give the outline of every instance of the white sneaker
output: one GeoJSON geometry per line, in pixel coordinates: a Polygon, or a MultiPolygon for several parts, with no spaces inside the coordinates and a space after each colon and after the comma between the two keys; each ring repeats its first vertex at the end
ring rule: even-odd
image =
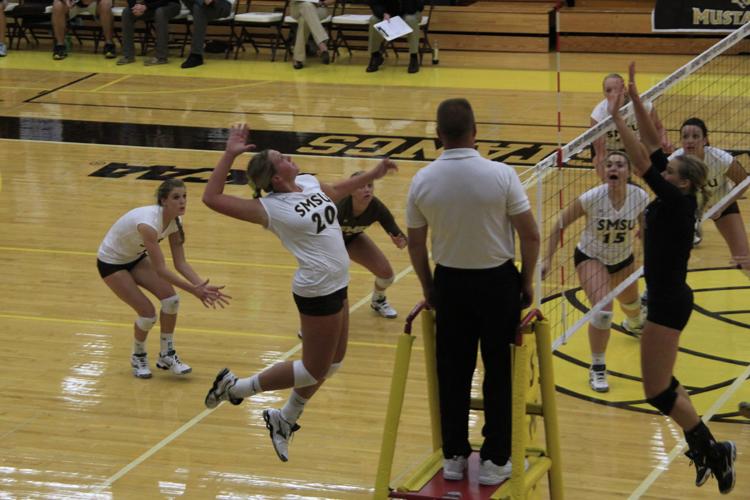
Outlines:
{"type": "Polygon", "coordinates": [[[289,442],[293,433],[300,429],[300,426],[296,424],[291,424],[282,417],[280,409],[268,409],[263,411],[263,417],[266,423],[266,426],[269,431],[273,446],[280,460],[285,462],[288,461],[288,448],[289,442]]]}
{"type": "Polygon", "coordinates": [[[236,384],[237,378],[228,368],[223,368],[217,375],[203,402],[207,408],[214,408],[218,406],[221,401],[228,401],[234,405],[239,405],[243,400],[243,398],[234,398],[229,393],[229,389],[236,384]]]}
{"type": "Polygon", "coordinates": [[[443,476],[445,480],[459,481],[464,478],[464,472],[468,466],[468,462],[466,457],[456,455],[451,458],[443,458],[443,476]]]}
{"type": "Polygon", "coordinates": [[[157,368],[165,370],[171,370],[174,374],[183,375],[191,372],[193,368],[181,361],[179,357],[174,350],[164,353],[160,353],[159,357],[156,363],[157,368]]]}
{"type": "Polygon", "coordinates": [[[138,378],[142,378],[146,379],[152,377],[152,373],[149,367],[147,355],[146,353],[141,354],[131,354],[131,365],[133,369],[133,374],[138,378]]]}
{"type": "Polygon", "coordinates": [[[696,247],[701,243],[702,239],[702,231],[701,224],[700,220],[697,220],[695,224],[695,228],[693,242],[693,247],[696,247]]]}
{"type": "Polygon", "coordinates": [[[631,320],[631,318],[625,318],[621,323],[622,328],[626,331],[632,334],[637,337],[640,337],[643,327],[643,321],[638,322],[638,320],[631,320]]]}
{"type": "Polygon", "coordinates": [[[590,377],[589,381],[591,389],[597,392],[609,392],[609,387],[607,379],[607,374],[606,370],[596,370],[590,369],[589,372],[590,377]]]}
{"type": "Polygon", "coordinates": [[[385,318],[392,319],[397,317],[397,311],[389,305],[385,297],[381,299],[371,301],[371,308],[379,314],[385,318]]]}
{"type": "MultiPolygon", "coordinates": [[[[480,485],[497,485],[510,478],[512,471],[512,464],[510,458],[504,465],[500,466],[489,460],[481,460],[478,481],[480,485]]],[[[524,466],[527,470],[529,466],[528,460],[524,460],[524,466]]]]}

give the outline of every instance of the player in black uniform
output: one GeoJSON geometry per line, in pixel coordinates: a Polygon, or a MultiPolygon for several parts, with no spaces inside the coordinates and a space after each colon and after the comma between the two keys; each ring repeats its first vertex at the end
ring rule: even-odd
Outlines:
{"type": "Polygon", "coordinates": [[[694,408],[687,392],[673,375],[681,332],[687,323],[693,306],[693,294],[686,282],[687,267],[693,239],[698,196],[706,196],[707,168],[702,161],[691,155],[679,156],[670,161],[660,148],[660,139],[655,127],[640,99],[635,84],[635,65],[631,63],[628,91],[635,111],[642,143],[635,136],[619,113],[623,100],[622,94],[609,97],[609,109],[637,174],[645,180],[657,197],[646,207],[644,243],[644,273],[648,291],[648,313],[641,337],[641,364],[644,389],[648,402],[680,425],[684,431],[689,448],[686,454],[696,466],[696,486],[704,485],[712,473],[717,479],[720,493],[727,494],[733,489],[735,481],[734,462],[736,458],[736,447],[732,441],[717,442],[694,408]]]}
{"type": "MultiPolygon", "coordinates": [[[[371,238],[364,234],[365,229],[377,221],[389,235],[394,244],[401,250],[407,246],[407,238],[396,223],[393,216],[385,204],[374,195],[374,183],[369,183],[337,203],[338,221],[341,227],[346,247],[350,258],[367,269],[375,275],[374,287],[371,303],[372,309],[385,318],[397,318],[397,311],[387,303],[385,291],[394,281],[394,273],[388,260],[371,238]]],[[[363,174],[361,171],[353,173],[352,177],[363,174]]]]}

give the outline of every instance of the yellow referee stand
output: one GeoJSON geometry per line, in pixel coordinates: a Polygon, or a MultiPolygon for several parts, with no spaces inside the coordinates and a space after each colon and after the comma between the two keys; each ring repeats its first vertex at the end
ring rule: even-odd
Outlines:
{"type": "MultiPolygon", "coordinates": [[[[497,486],[480,486],[476,483],[477,453],[472,453],[469,462],[469,469],[464,481],[444,481],[441,474],[443,457],[442,452],[435,345],[435,328],[434,315],[422,302],[416,306],[407,317],[404,333],[399,336],[375,486],[375,498],[432,499],[450,498],[466,500],[481,499],[531,499],[537,484],[546,474],[548,478],[549,495],[552,500],[563,500],[563,490],[551,345],[550,326],[538,310],[533,310],[522,320],[515,344],[511,344],[513,369],[512,407],[513,431],[511,458],[512,464],[522,464],[528,458],[529,468],[514,467],[510,479],[497,486]],[[390,486],[391,473],[413,342],[415,338],[411,333],[411,324],[421,314],[433,452],[411,475],[394,487],[390,486]],[[538,418],[543,419],[545,430],[545,448],[534,447],[538,418]]],[[[481,399],[472,398],[471,410],[483,410],[483,404],[481,399]]],[[[473,444],[474,452],[479,448],[473,444]]]]}

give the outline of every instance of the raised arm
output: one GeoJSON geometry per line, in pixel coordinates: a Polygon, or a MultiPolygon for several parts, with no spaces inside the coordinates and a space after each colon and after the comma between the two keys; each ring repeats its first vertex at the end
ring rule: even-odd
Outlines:
{"type": "Polygon", "coordinates": [[[651,113],[647,111],[639,95],[635,81],[635,63],[631,62],[629,66],[629,74],[628,91],[633,107],[642,143],[646,148],[649,155],[653,152],[662,147],[662,135],[658,130],[651,113]]]}
{"type": "Polygon", "coordinates": [[[631,164],[638,175],[643,176],[651,166],[650,153],[642,143],[636,138],[634,133],[627,124],[621,115],[619,111],[623,104],[624,100],[622,94],[612,95],[608,97],[608,110],[611,115],[619,133],[624,146],[630,158],[631,164]]]}
{"type": "Polygon", "coordinates": [[[268,222],[267,214],[260,200],[242,198],[224,194],[224,186],[230,169],[235,159],[242,154],[256,148],[253,144],[247,144],[249,133],[247,124],[234,124],[231,128],[225,151],[213,171],[205,188],[202,199],[203,203],[213,210],[228,216],[266,226],[268,222]]]}
{"type": "Polygon", "coordinates": [[[335,202],[337,202],[350,194],[355,190],[364,186],[371,182],[384,176],[388,173],[398,171],[398,168],[395,162],[387,158],[382,160],[372,169],[362,174],[351,177],[332,183],[321,183],[321,190],[335,202]]]}

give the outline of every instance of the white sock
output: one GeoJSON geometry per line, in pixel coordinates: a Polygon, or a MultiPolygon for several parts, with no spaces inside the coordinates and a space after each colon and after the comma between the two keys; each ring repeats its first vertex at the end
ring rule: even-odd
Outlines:
{"type": "Polygon", "coordinates": [[[372,295],[372,302],[377,302],[385,299],[386,298],[385,291],[381,291],[376,289],[374,289],[372,295]]]}
{"type": "Polygon", "coordinates": [[[229,393],[232,397],[239,398],[247,398],[263,391],[260,385],[257,374],[247,378],[238,379],[235,384],[229,389],[229,393]]]}
{"type": "Polygon", "coordinates": [[[308,400],[300,396],[296,391],[292,390],[292,391],[286,403],[281,409],[281,414],[284,419],[292,425],[296,423],[303,411],[304,407],[308,400]]]}
{"type": "Polygon", "coordinates": [[[134,338],[133,349],[133,354],[146,354],[146,340],[142,341],[140,341],[134,338]]]}
{"type": "Polygon", "coordinates": [[[165,354],[174,350],[173,339],[173,333],[168,333],[162,332],[160,335],[160,353],[165,354]]]}
{"type": "Polygon", "coordinates": [[[605,353],[592,353],[592,364],[593,366],[598,365],[606,365],[605,358],[605,353]]]}

